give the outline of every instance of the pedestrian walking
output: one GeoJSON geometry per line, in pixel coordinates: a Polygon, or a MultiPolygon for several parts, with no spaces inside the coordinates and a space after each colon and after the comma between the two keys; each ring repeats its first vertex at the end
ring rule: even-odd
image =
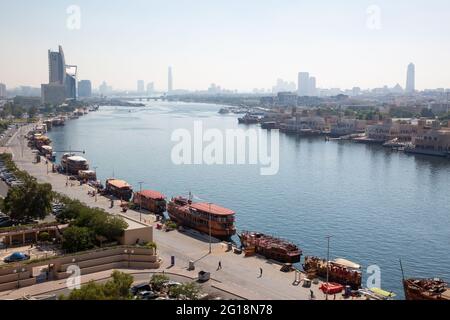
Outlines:
{"type": "Polygon", "coordinates": [[[310,299],[313,300],[314,298],[314,293],[311,289],[310,291],[310,299]]]}
{"type": "Polygon", "coordinates": [[[261,267],[260,270],[260,274],[259,278],[262,278],[263,273],[263,269],[261,267]]]}
{"type": "Polygon", "coordinates": [[[217,270],[221,270],[222,269],[222,265],[221,261],[219,261],[217,270]]]}

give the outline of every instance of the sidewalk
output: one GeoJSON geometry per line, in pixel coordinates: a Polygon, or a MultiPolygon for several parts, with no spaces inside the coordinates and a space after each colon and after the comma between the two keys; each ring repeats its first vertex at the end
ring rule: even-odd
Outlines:
{"type": "MultiPolygon", "coordinates": [[[[191,277],[196,278],[199,271],[203,270],[211,273],[213,279],[217,280],[216,286],[240,296],[253,300],[310,300],[310,289],[314,292],[316,299],[325,299],[325,295],[319,290],[320,283],[309,288],[293,285],[295,273],[281,273],[280,265],[259,257],[246,257],[227,252],[222,243],[212,243],[212,254],[209,254],[209,247],[207,239],[194,233],[177,231],[169,232],[160,231],[154,228],[154,240],[157,244],[159,253],[164,261],[170,261],[171,256],[176,256],[176,267],[167,271],[181,273],[191,277]],[[196,271],[186,271],[190,260],[195,262],[196,271]],[[220,260],[223,266],[222,270],[216,270],[220,260]],[[259,277],[259,269],[263,268],[263,276],[259,277]]],[[[11,140],[9,146],[17,166],[22,170],[26,170],[40,182],[51,183],[54,190],[74,199],[78,199],[90,206],[103,208],[111,214],[122,214],[118,206],[110,209],[110,202],[107,198],[98,196],[97,202],[87,194],[89,187],[84,185],[80,186],[66,187],[67,177],[59,174],[47,173],[46,163],[32,164],[32,154],[29,148],[24,148],[24,157],[22,158],[18,137],[22,133],[17,133],[11,140]]],[[[59,284],[46,283],[23,289],[29,294],[36,291],[44,291],[50,286],[65,285],[59,284]]],[[[129,210],[125,215],[139,221],[139,212],[129,210]]],[[[150,215],[143,215],[146,224],[154,224],[154,217],[150,215]]],[[[83,281],[88,281],[94,277],[105,277],[105,274],[84,276],[83,281]]],[[[340,295],[336,299],[343,299],[340,295]]],[[[302,278],[306,277],[302,273],[302,278]]]]}

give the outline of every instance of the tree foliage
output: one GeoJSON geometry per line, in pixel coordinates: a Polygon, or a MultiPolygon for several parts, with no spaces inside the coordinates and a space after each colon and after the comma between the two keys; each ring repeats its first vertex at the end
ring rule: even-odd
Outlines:
{"type": "Polygon", "coordinates": [[[162,288],[164,283],[170,280],[167,276],[159,274],[154,274],[156,275],[153,275],[150,281],[150,283],[152,287],[152,289],[156,291],[160,291],[162,288]]]}
{"type": "Polygon", "coordinates": [[[190,300],[198,300],[198,298],[200,291],[200,286],[197,284],[193,282],[189,283],[186,283],[178,286],[174,286],[170,288],[169,295],[172,297],[176,298],[185,297],[190,300]]]}
{"type": "Polygon", "coordinates": [[[92,281],[78,289],[73,290],[68,297],[62,296],[59,298],[62,300],[126,300],[131,299],[130,290],[131,286],[133,282],[133,278],[131,275],[117,271],[114,271],[112,275],[112,279],[103,284],[99,284],[92,281]]]}
{"type": "Polygon", "coordinates": [[[63,231],[63,235],[62,248],[68,252],[72,253],[75,252],[85,251],[90,249],[94,247],[94,235],[91,230],[87,228],[74,226],[70,226],[63,231]]]}
{"type": "Polygon", "coordinates": [[[52,188],[51,184],[38,184],[34,178],[25,177],[23,185],[10,188],[4,202],[4,209],[13,220],[22,221],[29,219],[43,219],[50,213],[52,208],[51,206],[53,197],[52,188]]]}

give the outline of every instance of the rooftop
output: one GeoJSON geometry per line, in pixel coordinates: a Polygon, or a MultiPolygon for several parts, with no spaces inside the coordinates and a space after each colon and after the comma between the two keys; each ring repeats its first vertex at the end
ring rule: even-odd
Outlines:
{"type": "Polygon", "coordinates": [[[214,204],[204,203],[195,203],[191,205],[191,208],[193,208],[197,210],[213,214],[214,215],[233,215],[236,213],[235,212],[231,210],[214,204]]]}
{"type": "Polygon", "coordinates": [[[72,156],[68,158],[68,160],[78,162],[86,162],[88,161],[84,158],[80,156],[72,156]]]}
{"type": "Polygon", "coordinates": [[[127,181],[116,179],[109,179],[108,178],[107,183],[117,188],[131,188],[131,185],[126,182],[127,181]]]}
{"type": "Polygon", "coordinates": [[[137,192],[137,194],[141,195],[146,198],[154,199],[156,200],[165,199],[166,197],[165,195],[157,191],[151,190],[144,190],[140,192],[137,192]]]}

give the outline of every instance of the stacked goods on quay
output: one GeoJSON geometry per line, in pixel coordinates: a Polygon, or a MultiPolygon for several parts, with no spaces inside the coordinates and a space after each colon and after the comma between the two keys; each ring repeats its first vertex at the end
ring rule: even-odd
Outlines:
{"type": "Polygon", "coordinates": [[[245,249],[246,255],[260,254],[269,259],[272,259],[284,263],[296,263],[300,262],[302,251],[294,244],[285,240],[280,239],[260,233],[245,231],[239,235],[242,245],[245,249]]]}
{"type": "Polygon", "coordinates": [[[327,260],[315,257],[307,256],[304,263],[303,268],[307,275],[311,278],[318,276],[325,278],[327,277],[327,266],[328,268],[328,277],[330,282],[334,282],[346,286],[350,286],[352,289],[357,290],[361,288],[362,282],[362,277],[361,266],[345,259],[336,259],[327,263],[327,260]]]}
{"type": "Polygon", "coordinates": [[[157,191],[149,190],[145,190],[138,192],[134,193],[133,199],[133,203],[141,208],[142,208],[151,212],[159,215],[163,215],[166,210],[167,204],[165,195],[157,191]]]}
{"type": "Polygon", "coordinates": [[[168,209],[167,209],[170,219],[182,226],[188,227],[206,234],[210,234],[214,237],[220,239],[228,239],[236,233],[236,229],[234,225],[235,219],[235,212],[229,209],[210,203],[193,203],[192,200],[180,196],[172,198],[168,205],[168,209]]]}

